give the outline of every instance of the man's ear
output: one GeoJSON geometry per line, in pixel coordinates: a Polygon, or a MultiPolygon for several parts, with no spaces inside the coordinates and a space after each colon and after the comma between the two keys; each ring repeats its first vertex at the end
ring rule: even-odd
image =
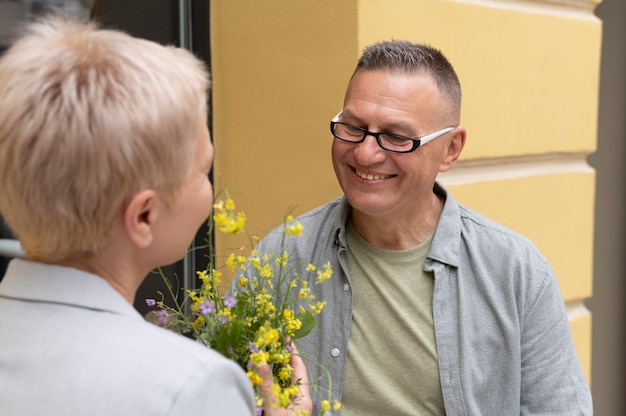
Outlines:
{"type": "Polygon", "coordinates": [[[451,132],[452,136],[449,141],[446,150],[446,154],[439,168],[439,172],[444,172],[448,170],[452,167],[459,157],[463,149],[466,139],[466,131],[463,127],[459,127],[451,132]]]}
{"type": "Polygon", "coordinates": [[[149,247],[153,240],[154,236],[154,226],[158,215],[157,202],[157,196],[155,191],[151,189],[148,189],[137,192],[128,204],[124,212],[124,227],[128,237],[137,247],[142,248],[149,247]]]}

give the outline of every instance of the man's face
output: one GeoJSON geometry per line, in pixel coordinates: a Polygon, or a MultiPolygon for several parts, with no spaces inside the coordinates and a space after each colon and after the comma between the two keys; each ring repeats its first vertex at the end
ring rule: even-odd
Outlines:
{"type": "MultiPolygon", "coordinates": [[[[433,184],[447,154],[447,148],[450,138],[448,133],[420,147],[412,153],[393,153],[380,148],[374,136],[367,136],[364,142],[357,144],[345,142],[335,139],[332,146],[332,159],[337,178],[353,209],[369,216],[383,216],[387,218],[407,219],[431,203],[433,184]]],[[[345,96],[343,110],[339,121],[360,127],[372,132],[388,132],[418,138],[449,126],[441,108],[440,94],[435,81],[431,76],[423,74],[405,74],[379,70],[374,71],[362,70],[355,74],[349,85],[345,96]]]]}

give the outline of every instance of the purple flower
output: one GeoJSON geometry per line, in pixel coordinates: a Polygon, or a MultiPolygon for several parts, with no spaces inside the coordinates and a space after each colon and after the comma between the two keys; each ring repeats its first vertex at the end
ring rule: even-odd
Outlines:
{"type": "Polygon", "coordinates": [[[169,316],[166,310],[160,310],[156,312],[157,320],[158,323],[162,325],[167,325],[169,321],[169,316]]]}
{"type": "Polygon", "coordinates": [[[213,313],[215,309],[215,304],[207,299],[205,299],[199,306],[200,313],[204,316],[213,313]]]}
{"type": "Polygon", "coordinates": [[[256,345],[254,342],[249,342],[249,349],[251,353],[254,353],[259,352],[260,349],[256,345]]]}
{"type": "Polygon", "coordinates": [[[152,307],[155,306],[156,303],[155,299],[150,298],[146,298],[145,300],[146,304],[148,307],[152,307]]]}
{"type": "Polygon", "coordinates": [[[256,416],[262,416],[263,414],[263,408],[261,407],[256,407],[256,416]]]}
{"type": "Polygon", "coordinates": [[[285,347],[289,353],[294,354],[296,351],[295,347],[290,343],[288,344],[286,344],[285,347]]]}
{"type": "Polygon", "coordinates": [[[231,295],[229,295],[224,298],[224,305],[229,308],[233,308],[236,304],[237,302],[235,296],[231,295]]]}
{"type": "Polygon", "coordinates": [[[228,321],[228,317],[223,315],[218,315],[218,319],[219,321],[222,325],[227,323],[228,321]]]}

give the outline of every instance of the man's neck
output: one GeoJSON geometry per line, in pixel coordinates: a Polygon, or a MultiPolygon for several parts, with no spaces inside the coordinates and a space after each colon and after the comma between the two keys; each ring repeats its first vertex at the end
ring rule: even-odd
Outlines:
{"type": "Polygon", "coordinates": [[[438,224],[443,207],[443,199],[434,193],[425,204],[426,209],[416,209],[411,217],[407,218],[369,216],[353,209],[350,218],[351,223],[358,234],[371,244],[384,249],[395,250],[401,250],[415,247],[428,239],[434,232],[438,224]]]}

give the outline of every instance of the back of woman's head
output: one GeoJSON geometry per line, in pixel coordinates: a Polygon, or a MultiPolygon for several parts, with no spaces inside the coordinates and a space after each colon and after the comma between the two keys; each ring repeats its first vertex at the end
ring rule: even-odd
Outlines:
{"type": "Polygon", "coordinates": [[[48,18],[30,26],[0,60],[0,211],[18,238],[30,258],[54,262],[79,254],[96,253],[109,236],[115,220],[135,193],[146,188],[156,189],[169,205],[174,202],[177,191],[188,173],[201,124],[206,122],[206,100],[210,82],[206,67],[189,52],[132,37],[119,31],[99,29],[94,23],[80,23],[58,18],[48,18]]]}

